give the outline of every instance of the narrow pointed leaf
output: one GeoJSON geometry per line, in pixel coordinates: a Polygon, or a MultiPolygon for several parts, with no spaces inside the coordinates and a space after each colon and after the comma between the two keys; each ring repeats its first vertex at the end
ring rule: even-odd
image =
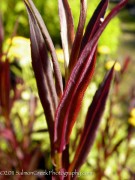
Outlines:
{"type": "Polygon", "coordinates": [[[94,42],[98,42],[97,41],[108,24],[111,20],[111,19],[115,17],[123,7],[127,4],[128,0],[121,0],[120,3],[117,4],[110,12],[104,20],[103,22],[96,32],[94,36],[91,40],[94,42]]]}
{"type": "Polygon", "coordinates": [[[60,21],[61,33],[62,46],[63,46],[65,62],[65,69],[67,72],[67,68],[69,63],[69,53],[72,46],[72,45],[74,38],[74,29],[73,20],[70,8],[67,0],[58,0],[59,12],[60,21]]]}
{"type": "Polygon", "coordinates": [[[131,62],[131,59],[128,55],[124,60],[123,65],[121,70],[121,74],[125,73],[125,71],[126,71],[128,67],[130,62],[131,62]]]}
{"type": "Polygon", "coordinates": [[[9,124],[10,107],[10,67],[9,62],[7,59],[5,62],[1,62],[0,60],[0,104],[2,111],[3,114],[8,122],[6,123],[9,124]]]}
{"type": "Polygon", "coordinates": [[[104,81],[102,83],[96,92],[92,102],[88,110],[86,118],[85,123],[81,136],[80,141],[77,148],[75,156],[72,163],[71,164],[69,169],[72,171],[76,170],[78,171],[83,163],[84,163],[89,152],[92,146],[96,136],[97,130],[101,120],[101,117],[104,111],[106,102],[110,87],[113,75],[114,67],[113,67],[105,77],[104,81]]]}
{"type": "Polygon", "coordinates": [[[35,18],[41,32],[46,43],[46,45],[51,55],[52,59],[53,66],[55,79],[56,83],[56,89],[59,99],[62,95],[63,89],[62,79],[62,76],[60,70],[57,57],[55,49],[51,38],[46,27],[42,18],[40,14],[36,8],[33,2],[31,1],[33,0],[24,0],[25,4],[28,6],[31,11],[31,12],[35,18]]]}
{"type": "MultiPolygon", "coordinates": [[[[46,82],[48,86],[48,90],[50,94],[51,102],[53,106],[54,111],[54,113],[56,109],[58,104],[58,100],[56,91],[55,86],[53,79],[53,73],[51,68],[50,61],[48,55],[48,54],[45,43],[43,41],[43,47],[41,47],[41,51],[40,54],[42,58],[41,59],[43,70],[46,78],[46,82]]],[[[40,43],[39,44],[40,46],[40,43]]]]}
{"type": "Polygon", "coordinates": [[[78,61],[72,72],[64,92],[64,94],[60,102],[56,112],[55,123],[55,138],[56,146],[58,147],[58,151],[60,152],[64,149],[67,142],[69,138],[65,136],[68,134],[69,137],[69,132],[67,132],[67,126],[69,130],[70,128],[70,134],[73,124],[74,124],[81,106],[82,99],[84,95],[86,89],[92,77],[95,65],[95,59],[96,61],[95,55],[94,57],[96,47],[96,43],[95,43],[92,48],[91,50],[86,48],[85,49],[78,61]],[[74,108],[74,112],[72,115],[71,113],[73,107],[74,108]],[[70,117],[72,119],[69,119],[69,115],[70,117]],[[74,98],[78,97],[77,98],[77,99],[74,98]]]}
{"type": "MultiPolygon", "coordinates": [[[[86,79],[90,79],[88,78],[90,74],[87,73],[90,73],[89,69],[91,68],[90,66],[86,66],[84,69],[83,75],[82,73],[80,77],[80,82],[82,83],[78,84],[78,87],[76,91],[74,91],[73,99],[70,99],[69,108],[71,110],[69,110],[66,130],[66,141],[68,144],[70,134],[76,118],[77,118],[77,115],[80,109],[79,107],[80,107],[83,96],[87,86],[88,86],[88,84],[90,80],[87,81],[86,79]],[[79,101],[79,97],[81,97],[80,99],[79,101]],[[81,87],[85,86],[84,87],[84,88],[81,87]],[[80,90],[80,95],[79,93],[80,90]]],[[[114,15],[116,15],[121,8],[125,5],[125,4],[124,0],[123,3],[118,4],[113,10],[110,14],[107,21],[106,22],[104,28],[106,27],[107,23],[109,23],[109,22],[114,15]]],[[[90,42],[89,40],[90,44],[88,42],[85,48],[87,48],[88,45],[88,43],[91,48],[95,42],[96,44],[99,37],[97,33],[97,37],[95,34],[95,36],[90,42]]],[[[103,31],[102,27],[100,30],[99,28],[100,36],[103,31]]],[[[92,76],[92,68],[91,70],[91,74],[92,76]]],[[[85,52],[85,51],[86,50],[82,51],[85,52]]],[[[92,49],[91,52],[92,54],[92,49]]],[[[93,66],[94,68],[94,63],[93,66]]],[[[107,9],[107,6],[106,7],[107,9]]]]}
{"type": "Polygon", "coordinates": [[[91,40],[91,39],[94,35],[98,29],[101,25],[102,23],[102,19],[103,21],[104,17],[108,4],[108,0],[101,0],[94,13],[87,26],[84,36],[82,40],[81,49],[82,50],[88,41],[91,40]]]}
{"type": "Polygon", "coordinates": [[[34,16],[33,15],[27,4],[26,4],[28,15],[29,16],[30,30],[31,49],[32,59],[32,64],[34,71],[36,79],[39,95],[43,108],[45,113],[49,131],[51,140],[52,143],[53,139],[53,121],[56,103],[56,99],[55,94],[56,94],[53,88],[50,87],[55,85],[53,85],[53,80],[51,74],[50,68],[49,61],[47,54],[46,46],[39,28],[34,16]],[[50,71],[49,75],[48,72],[48,71],[50,71]],[[52,93],[52,92],[54,92],[53,96],[52,93]]]}
{"type": "MultiPolygon", "coordinates": [[[[103,22],[102,24],[94,35],[94,37],[89,41],[87,43],[82,51],[78,60],[72,71],[69,79],[67,84],[62,98],[60,102],[56,112],[55,123],[54,141],[55,141],[56,148],[60,153],[65,147],[66,143],[68,143],[69,135],[67,131],[67,126],[70,127],[70,133],[72,129],[71,124],[73,125],[78,114],[71,114],[71,109],[70,107],[71,103],[74,104],[76,100],[75,101],[74,96],[79,97],[82,92],[80,88],[78,88],[81,82],[83,86],[85,86],[83,93],[84,94],[85,91],[88,84],[84,85],[87,78],[85,75],[89,72],[91,74],[92,74],[94,66],[93,65],[91,70],[91,64],[97,43],[98,40],[103,31],[107,25],[110,21],[128,1],[126,0],[122,0],[117,6],[113,8],[113,9],[106,18],[103,22]],[[82,75],[83,73],[83,78],[81,77],[82,75]],[[69,120],[69,116],[70,114],[70,118],[69,120]],[[77,93],[77,95],[74,94],[77,93]],[[87,67],[86,69],[84,68],[87,67]]],[[[84,96],[82,94],[79,104],[75,104],[75,112],[79,112],[79,109],[76,107],[80,107],[81,101],[83,97],[84,96]]]]}
{"type": "Polygon", "coordinates": [[[69,71],[71,72],[78,58],[79,53],[82,39],[83,35],[84,28],[86,19],[87,4],[87,0],[81,0],[80,2],[81,6],[80,11],[80,15],[79,22],[75,38],[73,45],[73,47],[71,53],[69,67],[69,71]]]}
{"type": "Polygon", "coordinates": [[[68,0],[63,0],[65,10],[67,22],[68,28],[67,26],[68,30],[68,39],[69,49],[71,50],[73,43],[75,35],[74,28],[74,23],[72,14],[71,9],[69,5],[68,0]]]}
{"type": "Polygon", "coordinates": [[[70,142],[69,141],[70,135],[72,131],[73,126],[78,116],[79,112],[81,108],[83,98],[86,90],[93,76],[95,68],[96,61],[97,55],[96,46],[93,47],[93,52],[91,54],[88,58],[88,61],[91,61],[87,64],[86,64],[85,68],[81,75],[78,83],[73,95],[74,95],[71,103],[70,104],[69,108],[68,121],[66,131],[66,143],[70,142]]]}

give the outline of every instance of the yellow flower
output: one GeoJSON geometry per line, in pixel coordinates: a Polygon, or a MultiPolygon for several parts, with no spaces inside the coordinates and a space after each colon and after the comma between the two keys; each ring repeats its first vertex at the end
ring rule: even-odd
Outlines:
{"type": "Polygon", "coordinates": [[[56,53],[58,58],[58,61],[63,63],[64,61],[64,54],[62,49],[56,49],[56,53]]]}
{"type": "Polygon", "coordinates": [[[23,65],[24,65],[30,62],[31,58],[30,44],[30,40],[27,38],[19,36],[15,36],[12,40],[12,43],[11,40],[12,39],[8,39],[6,43],[8,45],[10,45],[11,42],[11,45],[8,55],[9,58],[18,58],[20,63],[23,65]]]}
{"type": "Polygon", "coordinates": [[[99,46],[98,48],[98,52],[101,54],[109,54],[110,52],[110,48],[107,46],[101,45],[103,46],[99,46]]]}
{"type": "MultiPolygon", "coordinates": [[[[20,45],[18,46],[23,45],[27,43],[30,44],[30,40],[27,38],[20,36],[15,36],[14,38],[13,36],[12,42],[12,46],[13,46],[20,45]]],[[[9,45],[11,43],[11,39],[8,39],[7,42],[9,45]]]]}
{"type": "Polygon", "coordinates": [[[128,120],[129,124],[132,124],[130,125],[135,126],[135,117],[130,117],[128,120]]]}
{"type": "Polygon", "coordinates": [[[114,66],[115,71],[120,71],[121,70],[121,66],[119,62],[115,62],[117,63],[114,62],[116,61],[110,60],[106,62],[105,67],[107,70],[111,69],[114,64],[115,63],[115,68],[114,66]]]}
{"type": "Polygon", "coordinates": [[[135,118],[135,108],[133,108],[130,113],[131,116],[135,118]]]}

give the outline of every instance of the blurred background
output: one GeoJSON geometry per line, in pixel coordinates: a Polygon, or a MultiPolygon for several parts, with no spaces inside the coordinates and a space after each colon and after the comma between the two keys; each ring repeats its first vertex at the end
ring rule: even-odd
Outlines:
{"type": "MultiPolygon", "coordinates": [[[[30,45],[29,36],[29,25],[26,10],[22,0],[0,0],[0,85],[0,171],[7,170],[12,171],[21,171],[22,169],[26,171],[52,169],[49,153],[49,141],[45,119],[41,105],[39,101],[36,85],[31,65],[30,45]]],[[[88,179],[135,179],[135,94],[135,84],[134,80],[135,72],[135,0],[130,0],[125,8],[120,12],[118,16],[113,19],[104,32],[99,41],[98,50],[98,58],[94,77],[85,95],[82,108],[71,139],[70,150],[72,161],[73,153],[77,145],[75,141],[81,131],[87,109],[98,86],[102,80],[104,75],[112,66],[115,61],[117,61],[115,68],[115,75],[113,85],[107,104],[105,113],[99,129],[97,137],[91,152],[87,161],[82,168],[81,172],[92,172],[91,176],[79,177],[79,179],[87,180],[88,179]]],[[[56,48],[57,53],[61,70],[64,77],[63,62],[63,53],[61,49],[60,30],[58,12],[57,1],[41,0],[34,0],[35,4],[42,16],[49,31],[56,48]]],[[[73,14],[75,27],[76,29],[78,24],[80,2],[73,0],[69,0],[73,14]]],[[[87,21],[86,25],[100,0],[88,0],[87,21]]],[[[120,1],[118,0],[110,0],[109,7],[107,13],[120,1]]],[[[45,177],[31,177],[41,179],[45,177]]]]}

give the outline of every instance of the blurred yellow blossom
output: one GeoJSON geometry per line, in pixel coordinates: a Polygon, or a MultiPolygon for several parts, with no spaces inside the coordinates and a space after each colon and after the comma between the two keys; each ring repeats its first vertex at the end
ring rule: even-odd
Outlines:
{"type": "Polygon", "coordinates": [[[64,54],[62,49],[56,49],[56,53],[58,58],[58,61],[64,63],[64,54]]]}
{"type": "Polygon", "coordinates": [[[116,62],[113,60],[108,60],[105,65],[105,67],[107,70],[111,69],[114,64],[115,63],[115,68],[114,66],[115,71],[120,71],[121,70],[121,66],[119,62],[114,63],[116,62]]]}
{"type": "Polygon", "coordinates": [[[98,52],[101,54],[109,54],[110,52],[110,48],[107,46],[101,45],[103,46],[99,46],[98,48],[98,52]]]}
{"type": "Polygon", "coordinates": [[[130,117],[128,120],[128,121],[131,125],[135,126],[135,117],[130,117]]]}
{"type": "Polygon", "coordinates": [[[132,108],[130,112],[130,116],[128,120],[128,121],[131,125],[135,126],[135,108],[132,108]]]}
{"type": "Polygon", "coordinates": [[[14,36],[12,40],[10,39],[7,40],[6,45],[10,45],[11,42],[11,46],[9,50],[8,57],[10,57],[11,60],[11,58],[15,58],[19,59],[19,61],[21,65],[26,65],[24,64],[30,63],[31,57],[30,44],[30,40],[27,38],[19,36],[14,36]]]}
{"type": "Polygon", "coordinates": [[[130,113],[131,116],[135,118],[135,108],[133,108],[130,113]]]}

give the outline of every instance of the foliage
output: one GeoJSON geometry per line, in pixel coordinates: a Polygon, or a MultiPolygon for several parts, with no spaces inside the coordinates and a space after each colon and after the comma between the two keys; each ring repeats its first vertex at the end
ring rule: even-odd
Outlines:
{"type": "MultiPolygon", "coordinates": [[[[26,18],[25,8],[23,2],[20,0],[15,1],[13,0],[1,0],[1,4],[0,9],[1,10],[4,23],[6,37],[10,35],[11,28],[12,30],[16,21],[17,20],[19,24],[18,29],[18,35],[22,35],[28,37],[28,22],[26,18]],[[11,20],[7,23],[5,22],[9,19],[11,20]],[[14,9],[14,11],[11,10],[14,9]]],[[[61,45],[59,32],[60,30],[59,23],[59,19],[57,15],[58,9],[57,2],[56,0],[52,1],[47,0],[45,1],[41,1],[35,0],[35,4],[36,4],[44,20],[52,38],[53,38],[53,42],[58,45],[61,45]],[[49,13],[52,12],[54,13],[49,13]]],[[[99,44],[108,46],[111,50],[111,54],[115,52],[118,46],[118,39],[120,32],[119,24],[119,20],[116,16],[110,23],[104,32],[100,39],[99,44]]],[[[77,28],[79,13],[78,9],[80,5],[80,1],[74,1],[70,0],[69,2],[73,13],[75,27],[77,28]]],[[[87,24],[95,8],[99,2],[99,0],[89,0],[88,2],[88,6],[86,24],[87,24]]]]}
{"type": "Polygon", "coordinates": [[[16,172],[21,172],[22,170],[27,171],[29,170],[32,171],[38,168],[39,164],[41,158],[45,158],[42,152],[41,141],[36,139],[33,137],[36,133],[38,136],[41,131],[44,135],[46,133],[46,129],[40,128],[40,131],[37,126],[35,130],[34,125],[37,119],[41,123],[42,123],[41,119],[42,115],[40,110],[37,111],[37,106],[39,109],[39,103],[36,96],[31,91],[28,87],[28,84],[24,82],[25,78],[23,79],[22,75],[23,71],[20,66],[19,61],[20,60],[16,52],[16,56],[11,56],[11,51],[13,51],[13,46],[11,45],[17,38],[13,39],[8,43],[8,47],[6,47],[7,51],[4,50],[4,30],[2,25],[2,21],[0,21],[0,142],[1,140],[0,147],[0,162],[1,160],[0,169],[1,173],[2,171],[1,178],[3,179],[5,178],[4,173],[9,172],[7,175],[11,176],[16,174],[16,172]],[[28,97],[28,91],[30,92],[28,97]]]}
{"type": "MultiPolygon", "coordinates": [[[[32,61],[33,69],[36,77],[34,80],[29,61],[29,54],[23,54],[23,61],[21,61],[22,56],[22,52],[27,52],[29,44],[29,40],[21,37],[12,37],[6,43],[8,47],[6,52],[3,45],[4,39],[4,30],[0,20],[0,142],[0,171],[8,170],[13,175],[23,172],[40,172],[29,178],[36,179],[84,179],[84,174],[86,179],[117,179],[121,179],[125,178],[130,179],[134,177],[134,152],[135,98],[135,90],[134,85],[129,94],[122,94],[121,84],[125,78],[126,71],[131,58],[126,58],[123,64],[110,60],[108,60],[110,51],[109,47],[103,46],[97,47],[97,42],[103,30],[110,20],[124,5],[128,1],[122,0],[110,13],[103,22],[104,13],[107,7],[108,1],[101,1],[93,17],[88,23],[87,29],[84,25],[86,14],[86,1],[81,1],[81,14],[78,27],[74,28],[72,14],[69,8],[67,1],[59,1],[59,10],[61,29],[61,36],[63,49],[55,50],[54,46],[40,15],[31,0],[24,0],[28,11],[30,26],[32,61]],[[115,71],[113,85],[113,89],[110,93],[105,114],[102,116],[109,91],[114,69],[115,71]],[[62,69],[62,76],[59,68],[58,59],[64,58],[60,54],[64,51],[65,66],[62,69]],[[36,78],[39,96],[45,113],[43,113],[42,109],[35,92],[35,86],[33,86],[36,78]],[[23,41],[25,47],[23,50],[19,44],[23,41]],[[109,71],[102,81],[102,77],[105,73],[107,68],[109,71]],[[16,45],[20,49],[16,52],[16,45]],[[47,120],[48,128],[45,122],[44,119],[47,120]],[[67,12],[69,16],[64,16],[67,12]],[[107,58],[107,62],[102,60],[107,58]],[[50,136],[50,145],[48,140],[50,136]],[[68,28],[67,34],[65,33],[68,28]],[[96,71],[95,64],[97,65],[96,71]]],[[[17,179],[24,179],[25,177],[18,174],[17,179]]],[[[4,179],[6,176],[0,176],[4,179]]],[[[15,177],[7,176],[10,178],[15,177]]]]}
{"type": "MultiPolygon", "coordinates": [[[[101,1],[97,7],[92,17],[87,26],[84,34],[83,35],[86,18],[86,11],[87,7],[86,1],[81,1],[80,16],[76,34],[74,32],[74,25],[72,15],[68,1],[58,1],[62,44],[64,53],[65,67],[65,76],[64,81],[65,85],[63,86],[61,74],[58,63],[55,49],[46,27],[39,13],[31,0],[24,0],[28,12],[30,27],[31,50],[32,56],[32,64],[37,84],[39,96],[45,113],[50,138],[52,162],[56,172],[72,172],[79,171],[81,166],[85,162],[89,152],[95,139],[96,133],[105,107],[107,96],[108,95],[113,74],[114,67],[108,72],[95,94],[92,101],[85,118],[84,127],[79,135],[78,144],[74,152],[73,160],[70,163],[69,155],[70,139],[71,133],[78,116],[81,107],[81,103],[85,92],[90,82],[93,75],[96,61],[96,55],[98,39],[109,22],[128,1],[123,0],[115,7],[112,10],[103,20],[107,7],[109,1],[101,1]],[[50,63],[50,58],[52,61],[52,67],[50,63]],[[50,53],[51,57],[47,54],[50,53]],[[54,73],[54,79],[52,78],[54,73]]],[[[77,174],[73,177],[68,174],[68,177],[58,176],[53,176],[54,179],[72,179],[76,178],[77,174]]]]}
{"type": "MultiPolygon", "coordinates": [[[[100,179],[104,178],[109,179],[110,177],[113,179],[131,179],[134,175],[134,161],[130,160],[134,158],[134,121],[134,86],[128,91],[121,92],[121,86],[126,77],[129,72],[129,65],[132,60],[128,57],[124,59],[123,64],[118,63],[115,67],[115,73],[113,85],[113,89],[110,94],[109,99],[107,104],[107,108],[100,127],[98,131],[98,135],[85,166],[81,170],[82,172],[87,169],[87,171],[93,172],[90,179],[100,179]]],[[[105,65],[107,69],[110,67],[105,65]]],[[[77,130],[81,130],[81,126],[80,128],[77,130]]]]}
{"type": "MultiPolygon", "coordinates": [[[[41,9],[41,5],[39,5],[39,1],[35,1],[35,3],[40,11],[43,18],[49,31],[52,38],[55,44],[59,42],[60,43],[59,31],[60,31],[58,15],[54,16],[55,13],[56,15],[58,11],[57,5],[57,1],[45,1],[43,5],[42,3],[42,7],[41,9]],[[53,13],[53,14],[49,13],[51,10],[53,13]]],[[[110,23],[106,29],[105,30],[99,41],[99,45],[105,45],[109,47],[110,47],[112,53],[114,53],[116,50],[118,46],[118,37],[120,34],[120,30],[119,26],[120,26],[118,17],[115,17],[110,23]],[[110,32],[114,31],[113,32],[113,33],[110,32]],[[109,40],[112,39],[111,41],[109,40]]],[[[77,28],[78,21],[79,16],[79,12],[78,10],[80,6],[80,2],[79,1],[75,1],[69,0],[69,2],[71,9],[73,13],[74,21],[75,28],[77,28]]],[[[87,16],[86,19],[86,24],[87,24],[95,9],[99,2],[99,0],[93,1],[88,0],[87,16]]]]}

